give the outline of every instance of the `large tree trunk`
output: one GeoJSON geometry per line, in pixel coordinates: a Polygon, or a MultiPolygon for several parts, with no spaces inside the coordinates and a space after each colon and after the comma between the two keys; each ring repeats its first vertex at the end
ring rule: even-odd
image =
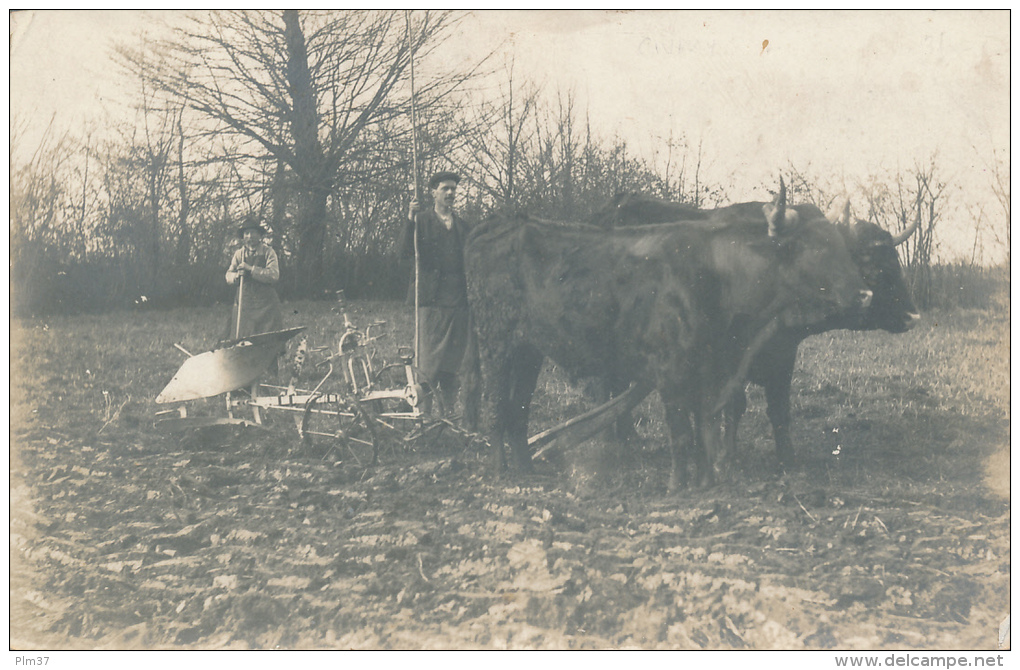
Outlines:
{"type": "Polygon", "coordinates": [[[308,297],[319,295],[323,287],[323,282],[326,205],[329,191],[322,189],[317,189],[310,192],[303,193],[299,201],[300,215],[297,223],[298,231],[298,246],[294,268],[294,275],[297,281],[295,294],[308,297]]]}
{"type": "Polygon", "coordinates": [[[298,179],[298,188],[301,192],[296,224],[298,241],[294,266],[295,290],[296,295],[310,296],[318,293],[321,287],[326,217],[326,203],[333,176],[326,173],[323,149],[318,135],[319,123],[315,92],[312,87],[305,39],[296,10],[284,10],[283,17],[288,55],[287,72],[289,91],[292,102],[291,130],[294,140],[294,170],[298,179]]]}

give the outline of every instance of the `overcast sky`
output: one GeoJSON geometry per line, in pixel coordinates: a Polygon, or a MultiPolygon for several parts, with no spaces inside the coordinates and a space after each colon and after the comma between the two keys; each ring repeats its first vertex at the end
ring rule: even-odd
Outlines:
{"type": "MultiPolygon", "coordinates": [[[[725,11],[529,11],[474,11],[435,58],[466,64],[500,45],[500,54],[513,54],[518,73],[544,85],[546,92],[571,89],[587,109],[596,130],[605,136],[620,135],[637,152],[651,158],[671,132],[704,143],[706,178],[725,183],[731,200],[759,199],[789,164],[821,174],[844,175],[849,184],[883,170],[907,169],[938,151],[944,176],[963,187],[966,199],[988,198],[986,169],[993,149],[1009,156],[1009,14],[1004,11],[885,12],[725,11]]],[[[64,125],[92,116],[121,90],[108,57],[113,40],[127,41],[144,23],[140,12],[48,11],[14,16],[12,25],[11,78],[12,109],[28,114],[33,124],[42,125],[55,111],[64,125]]],[[[974,239],[963,223],[959,237],[974,239]]]]}
{"type": "Polygon", "coordinates": [[[635,12],[477,12],[460,46],[471,53],[506,39],[520,69],[555,86],[574,86],[598,126],[649,152],[671,131],[702,140],[716,172],[736,172],[732,196],[740,198],[791,160],[853,175],[883,167],[908,166],[939,148],[958,170],[978,169],[981,161],[974,148],[1009,152],[1009,22],[1004,12],[722,12],[641,11],[635,12]]]}

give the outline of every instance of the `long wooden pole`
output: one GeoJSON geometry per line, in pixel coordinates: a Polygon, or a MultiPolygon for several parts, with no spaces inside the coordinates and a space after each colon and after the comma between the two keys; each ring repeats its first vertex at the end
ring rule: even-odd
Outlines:
{"type": "MultiPolygon", "coordinates": [[[[243,268],[241,272],[238,285],[236,320],[234,332],[234,340],[239,340],[241,331],[242,308],[243,304],[245,278],[243,268]]],[[[228,417],[233,420],[232,400],[230,390],[226,395],[227,408],[228,417]]],[[[244,233],[242,231],[242,245],[241,250],[242,266],[246,258],[246,248],[244,245],[243,237],[244,233]]]]}
{"type": "MultiPolygon", "coordinates": [[[[234,339],[240,339],[241,329],[242,309],[244,293],[245,276],[242,269],[240,276],[238,290],[236,321],[235,328],[234,339]]],[[[244,247],[242,242],[242,265],[244,264],[246,257],[246,247],[244,247]]]]}
{"type": "MultiPolygon", "coordinates": [[[[415,50],[412,39],[411,29],[410,10],[405,10],[406,33],[409,51],[409,60],[411,95],[410,101],[411,121],[412,153],[413,196],[415,200],[419,200],[418,147],[416,130],[417,126],[414,63],[414,56],[415,50]]],[[[414,215],[413,241],[414,245],[414,351],[416,365],[420,365],[420,333],[419,318],[420,296],[420,265],[418,223],[417,211],[414,215]]]]}

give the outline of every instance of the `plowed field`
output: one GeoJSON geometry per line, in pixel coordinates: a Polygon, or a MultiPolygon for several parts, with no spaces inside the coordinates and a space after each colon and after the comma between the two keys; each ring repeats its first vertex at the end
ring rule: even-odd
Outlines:
{"type": "MultiPolygon", "coordinates": [[[[640,439],[621,455],[597,440],[538,463],[531,477],[496,480],[488,474],[481,444],[450,432],[418,450],[386,449],[377,467],[365,467],[335,450],[325,457],[296,441],[290,419],[272,419],[269,430],[218,428],[164,436],[153,431],[154,397],[184,359],[172,343],[200,352],[223,324],[218,310],[179,310],[12,322],[11,543],[13,649],[434,649],[647,649],[997,649],[999,624],[1009,611],[1009,325],[1007,317],[983,312],[931,314],[909,334],[834,332],[805,342],[794,380],[794,436],[801,467],[778,475],[761,393],[754,388],[740,437],[742,456],[731,481],[710,489],[667,493],[668,460],[655,396],[637,409],[640,439]]],[[[532,417],[536,431],[594,406],[582,389],[550,368],[543,374],[532,417]]],[[[353,320],[388,319],[391,346],[410,343],[408,308],[394,303],[362,303],[348,307],[353,320]]],[[[308,324],[312,339],[326,343],[339,322],[326,303],[289,304],[288,325],[308,324]]]]}

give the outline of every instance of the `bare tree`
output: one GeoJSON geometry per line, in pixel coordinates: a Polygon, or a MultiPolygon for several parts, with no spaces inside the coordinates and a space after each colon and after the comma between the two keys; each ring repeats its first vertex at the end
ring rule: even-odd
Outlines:
{"type": "Polygon", "coordinates": [[[897,183],[898,194],[897,207],[898,229],[906,228],[917,216],[921,222],[916,234],[904,243],[907,258],[906,262],[908,269],[912,271],[915,293],[919,289],[923,292],[928,290],[926,276],[930,274],[933,256],[936,249],[936,239],[935,230],[942,217],[944,196],[947,184],[939,175],[937,165],[937,155],[932,155],[926,165],[916,164],[913,173],[897,183]]]}
{"type": "Polygon", "coordinates": [[[595,134],[586,110],[581,110],[572,91],[557,91],[551,100],[540,95],[539,89],[528,81],[519,81],[511,65],[505,72],[506,78],[496,101],[480,106],[467,125],[475,127],[467,148],[477,177],[477,201],[468,200],[466,210],[478,216],[497,208],[523,209],[533,214],[561,220],[585,221],[613,196],[623,191],[639,191],[660,194],[665,192],[662,179],[643,161],[630,152],[627,143],[617,138],[607,142],[595,134]]]}
{"type": "MultiPolygon", "coordinates": [[[[574,91],[557,91],[554,103],[545,105],[536,110],[532,149],[527,160],[529,186],[532,192],[531,203],[545,215],[560,219],[580,219],[591,213],[593,203],[584,202],[590,191],[588,180],[599,172],[601,181],[616,175],[605,173],[598,164],[597,148],[587,117],[581,124],[578,114],[574,91]]],[[[600,193],[596,198],[600,201],[605,197],[600,193]]]]}
{"type": "Polygon", "coordinates": [[[990,172],[992,191],[1002,211],[1002,218],[996,217],[996,223],[991,226],[996,241],[1005,246],[1005,257],[1007,268],[1010,264],[1010,232],[1011,228],[1010,209],[1010,165],[1008,156],[1004,158],[1000,153],[993,149],[992,165],[990,172]]]}
{"type": "MultiPolygon", "coordinates": [[[[164,236],[167,232],[163,224],[164,206],[169,195],[167,191],[170,181],[175,177],[172,164],[172,156],[175,148],[180,149],[178,133],[183,133],[181,121],[182,111],[181,107],[157,109],[143,80],[142,96],[140,110],[140,138],[133,138],[136,158],[129,167],[144,175],[145,185],[144,219],[146,223],[148,241],[139,250],[145,255],[150,273],[149,279],[153,288],[165,282],[164,270],[169,264],[164,257],[164,236]]],[[[178,169],[177,193],[180,197],[183,183],[178,169]]],[[[182,162],[184,158],[178,151],[178,162],[182,162]]]]}
{"type": "Polygon", "coordinates": [[[868,211],[864,217],[896,235],[920,220],[917,232],[906,239],[900,247],[906,273],[913,297],[922,308],[931,305],[933,298],[932,276],[933,261],[937,258],[938,242],[937,230],[946,206],[948,184],[940,175],[937,154],[932,154],[925,163],[918,163],[908,172],[897,173],[893,178],[874,176],[860,185],[868,205],[868,211]]]}
{"type": "Polygon", "coordinates": [[[708,194],[701,181],[701,171],[703,159],[703,142],[699,140],[696,147],[692,147],[686,135],[675,136],[671,127],[668,137],[660,143],[665,146],[665,162],[659,173],[662,181],[661,197],[678,202],[687,203],[700,208],[705,202],[708,194]]]}
{"type": "Polygon", "coordinates": [[[102,149],[94,139],[93,126],[86,126],[80,139],[74,139],[70,130],[58,135],[53,132],[52,120],[36,146],[28,153],[23,139],[28,123],[12,117],[11,134],[10,198],[10,263],[13,306],[19,311],[74,309],[84,306],[91,288],[79,270],[84,265],[103,257],[109,248],[109,240],[102,237],[101,223],[109,204],[103,188],[104,178],[102,149]]]}
{"type": "Polygon", "coordinates": [[[177,192],[179,205],[177,219],[178,238],[174,256],[176,268],[186,268],[190,264],[192,244],[192,235],[189,220],[191,209],[190,183],[185,167],[185,137],[182,118],[184,114],[178,114],[176,119],[177,159],[177,192]]]}
{"type": "MultiPolygon", "coordinates": [[[[130,56],[129,63],[166,91],[178,96],[210,121],[210,134],[230,133],[241,140],[237,157],[271,162],[277,184],[287,183],[297,203],[293,218],[294,279],[300,292],[314,292],[322,275],[328,199],[338,184],[355,184],[365,177],[346,169],[352,156],[365,148],[358,142],[366,130],[406,116],[406,77],[412,52],[422,57],[438,44],[456,20],[448,13],[416,12],[408,41],[403,14],[390,11],[282,12],[254,11],[223,11],[199,15],[170,42],[157,46],[166,59],[158,60],[152,52],[130,56]]],[[[471,73],[457,73],[426,78],[418,93],[419,106],[437,105],[471,73]]],[[[249,178],[255,170],[248,160],[243,177],[249,178]]],[[[279,201],[272,216],[282,219],[279,201]]]]}
{"type": "Polygon", "coordinates": [[[12,307],[16,311],[26,311],[38,305],[57,271],[51,251],[59,244],[62,204],[68,198],[61,175],[63,156],[67,156],[70,142],[66,135],[55,137],[52,132],[52,120],[39,143],[24,159],[16,163],[13,157],[28,148],[22,145],[27,123],[17,118],[11,118],[10,211],[10,274],[12,307]]]}
{"type": "Polygon", "coordinates": [[[555,128],[554,141],[559,158],[556,173],[556,183],[559,187],[560,197],[560,205],[563,209],[563,218],[569,218],[569,213],[575,210],[576,203],[575,182],[575,172],[580,141],[575,132],[576,115],[574,94],[572,90],[558,96],[557,121],[555,128]]]}
{"type": "Polygon", "coordinates": [[[521,200],[522,164],[531,139],[531,125],[537,103],[538,91],[536,87],[515,77],[514,63],[511,59],[504,68],[504,79],[500,84],[498,98],[492,101],[485,101],[474,109],[469,124],[470,135],[466,146],[477,169],[478,177],[484,196],[489,196],[497,207],[517,207],[524,204],[521,200]]]}
{"type": "MultiPolygon", "coordinates": [[[[848,197],[848,189],[841,178],[826,178],[813,171],[811,165],[799,166],[790,163],[786,171],[787,190],[792,201],[799,203],[812,203],[824,212],[828,212],[836,206],[841,206],[843,201],[848,197]]],[[[869,201],[873,197],[879,197],[883,194],[888,193],[884,181],[878,180],[870,183],[863,189],[869,201]]]]}

